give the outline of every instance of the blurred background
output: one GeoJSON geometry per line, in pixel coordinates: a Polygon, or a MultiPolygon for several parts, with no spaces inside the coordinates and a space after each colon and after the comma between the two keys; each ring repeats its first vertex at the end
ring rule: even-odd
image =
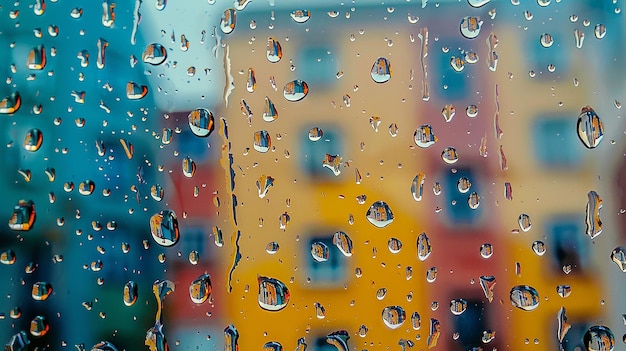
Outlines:
{"type": "Polygon", "coordinates": [[[0,112],[1,212],[6,222],[0,233],[0,338],[6,350],[89,349],[104,339],[119,350],[270,349],[349,350],[610,350],[624,347],[626,302],[622,297],[626,267],[625,139],[621,103],[625,99],[626,27],[618,0],[558,1],[554,0],[330,1],[125,1],[83,2],[36,0],[0,3],[0,112]],[[167,341],[151,345],[145,334],[154,327],[167,341]]]}

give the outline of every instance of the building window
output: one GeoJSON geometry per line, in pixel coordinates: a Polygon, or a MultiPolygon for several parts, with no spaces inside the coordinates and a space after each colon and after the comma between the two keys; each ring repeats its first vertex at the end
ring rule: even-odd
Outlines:
{"type": "Polygon", "coordinates": [[[477,347],[483,345],[482,339],[483,331],[487,331],[486,314],[485,307],[480,300],[467,300],[467,310],[458,316],[453,316],[454,332],[459,332],[459,337],[457,341],[462,347],[463,350],[472,350],[473,347],[477,347]]]}
{"type": "Polygon", "coordinates": [[[587,264],[587,248],[588,239],[584,234],[584,219],[577,216],[559,218],[551,221],[547,225],[546,231],[550,238],[552,244],[553,260],[553,264],[556,270],[560,272],[564,272],[563,267],[571,264],[572,273],[580,272],[580,270],[585,268],[587,264]]]}
{"type": "Polygon", "coordinates": [[[468,201],[469,196],[474,192],[480,195],[479,182],[474,172],[470,169],[463,169],[459,168],[455,174],[450,172],[445,175],[444,189],[446,204],[445,210],[447,214],[447,218],[443,218],[447,224],[448,221],[454,225],[472,225],[478,222],[482,214],[484,206],[480,206],[475,209],[470,208],[468,201]],[[458,182],[461,178],[466,178],[471,184],[468,191],[464,193],[459,190],[458,182]]]}
{"type": "Polygon", "coordinates": [[[323,135],[319,140],[313,141],[308,138],[309,130],[308,128],[302,131],[301,146],[301,166],[306,174],[310,176],[312,180],[328,181],[337,178],[331,169],[323,166],[323,162],[327,154],[333,156],[338,155],[343,157],[342,152],[343,149],[340,136],[341,132],[330,127],[326,127],[322,126],[323,135]]]}
{"type": "Polygon", "coordinates": [[[346,270],[347,266],[346,259],[336,246],[333,243],[331,235],[324,237],[311,237],[308,242],[308,244],[304,246],[304,255],[307,269],[306,273],[308,278],[314,283],[335,283],[344,282],[346,275],[346,270]],[[329,250],[328,260],[320,262],[314,259],[311,252],[311,248],[314,243],[323,243],[329,250]]]}
{"type": "Polygon", "coordinates": [[[329,47],[313,46],[308,45],[299,50],[296,65],[302,68],[298,67],[298,71],[302,75],[301,78],[311,86],[329,86],[337,83],[338,62],[337,57],[333,49],[329,47]]]}
{"type": "Polygon", "coordinates": [[[582,161],[580,143],[576,140],[576,136],[573,131],[574,127],[571,116],[566,117],[556,117],[552,118],[540,117],[535,120],[532,125],[531,138],[531,142],[536,159],[540,162],[542,166],[550,168],[571,168],[579,165],[582,161]]]}

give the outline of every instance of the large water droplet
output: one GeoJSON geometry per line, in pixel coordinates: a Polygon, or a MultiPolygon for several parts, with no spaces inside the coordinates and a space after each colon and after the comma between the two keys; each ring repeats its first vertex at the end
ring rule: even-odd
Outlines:
{"type": "Polygon", "coordinates": [[[164,194],[164,190],[160,184],[154,184],[151,188],[150,193],[152,198],[156,201],[161,201],[163,198],[164,194]]]}
{"type": "Polygon", "coordinates": [[[621,271],[626,273],[626,249],[620,246],[613,249],[610,256],[611,260],[615,263],[621,271]]]}
{"type": "Polygon", "coordinates": [[[462,35],[466,38],[471,39],[478,37],[483,21],[481,21],[479,17],[466,16],[461,20],[460,25],[460,31],[462,35]]]}
{"type": "Polygon", "coordinates": [[[327,335],[326,340],[327,343],[336,347],[337,351],[346,351],[350,350],[348,343],[349,336],[347,330],[340,330],[331,333],[327,335]]]}
{"type": "Polygon", "coordinates": [[[142,61],[149,64],[154,65],[159,65],[163,63],[167,58],[167,51],[165,47],[160,44],[156,43],[152,43],[147,45],[142,54],[142,61]]]}
{"type": "Polygon", "coordinates": [[[406,313],[401,306],[388,306],[383,309],[382,313],[382,317],[384,324],[388,327],[392,329],[396,329],[401,326],[404,322],[406,318],[406,313]]]}
{"type": "Polygon", "coordinates": [[[20,109],[21,103],[21,98],[19,92],[13,92],[8,96],[4,97],[0,102],[0,114],[12,114],[16,112],[20,109]]]}
{"type": "Polygon", "coordinates": [[[450,302],[450,308],[451,312],[455,315],[461,315],[467,308],[467,301],[463,299],[455,299],[450,302]]]}
{"type": "Polygon", "coordinates": [[[27,58],[27,67],[32,70],[43,70],[46,65],[46,56],[45,49],[43,45],[39,45],[31,50],[27,58]]]}
{"type": "Polygon", "coordinates": [[[348,257],[352,256],[353,252],[353,245],[352,241],[348,235],[342,231],[337,231],[333,236],[333,243],[340,251],[344,256],[348,257]]]}
{"type": "Polygon", "coordinates": [[[206,109],[202,108],[198,108],[190,112],[188,116],[189,124],[191,130],[193,134],[200,137],[204,137],[209,136],[214,129],[214,118],[212,112],[206,109]]]}
{"type": "Polygon", "coordinates": [[[532,225],[531,220],[529,215],[525,214],[520,214],[520,216],[518,218],[518,224],[520,228],[523,232],[527,232],[531,229],[532,225]]]}
{"type": "Polygon", "coordinates": [[[32,285],[31,295],[33,299],[39,301],[43,301],[47,299],[53,291],[52,285],[46,282],[37,282],[32,285]]]}
{"type": "Polygon", "coordinates": [[[602,222],[600,216],[600,210],[602,207],[602,201],[599,195],[594,191],[590,191],[587,196],[588,196],[588,201],[586,207],[586,214],[585,218],[586,228],[586,233],[592,240],[602,233],[602,222]]]}
{"type": "Polygon", "coordinates": [[[171,210],[164,210],[159,213],[153,215],[150,219],[150,229],[152,237],[157,244],[167,247],[175,245],[178,241],[180,236],[176,214],[171,210]]]}
{"type": "Polygon", "coordinates": [[[446,147],[442,152],[441,157],[443,161],[447,164],[453,164],[457,162],[458,160],[458,154],[455,148],[453,147],[446,147]]]}
{"type": "Polygon", "coordinates": [[[392,223],[394,219],[394,216],[391,209],[386,202],[382,201],[375,201],[369,208],[366,214],[368,221],[375,226],[379,228],[383,228],[392,223]]]}
{"type": "Polygon", "coordinates": [[[593,108],[589,106],[582,107],[581,113],[578,118],[577,125],[578,136],[582,142],[587,148],[592,149],[598,146],[603,138],[604,132],[603,124],[599,117],[593,109],[593,108]]]}
{"type": "Polygon", "coordinates": [[[136,283],[134,281],[130,280],[124,285],[123,292],[123,301],[125,305],[130,307],[131,306],[137,301],[138,297],[138,287],[136,283]]]}
{"type": "Polygon", "coordinates": [[[23,351],[27,350],[29,342],[26,331],[21,331],[11,336],[10,341],[5,344],[5,351],[23,351]]]}
{"type": "Polygon", "coordinates": [[[85,180],[79,184],[79,192],[81,195],[86,196],[91,195],[95,189],[95,183],[91,180],[85,180]]]}
{"type": "Polygon", "coordinates": [[[127,83],[126,88],[126,95],[129,100],[138,100],[143,98],[147,95],[148,91],[148,87],[147,86],[138,84],[134,82],[131,81],[127,83]]]}
{"type": "Polygon", "coordinates": [[[268,122],[272,122],[276,120],[278,117],[278,112],[273,102],[266,96],[265,99],[265,105],[262,116],[264,121],[268,122]]]}
{"type": "Polygon", "coordinates": [[[265,153],[269,151],[271,147],[271,138],[269,133],[265,130],[259,130],[261,131],[256,131],[254,134],[254,141],[253,146],[256,151],[263,153],[265,153]]]}
{"type": "Polygon", "coordinates": [[[543,33],[540,38],[540,42],[543,47],[547,48],[552,46],[554,41],[551,35],[547,33],[543,33]]]}
{"type": "Polygon", "coordinates": [[[597,24],[594,29],[594,33],[597,39],[603,39],[606,34],[606,26],[603,24],[597,24]]]}
{"type": "Polygon", "coordinates": [[[328,260],[330,256],[330,252],[328,246],[322,242],[316,241],[311,244],[311,254],[314,260],[318,262],[324,262],[328,260]]]}
{"type": "Polygon", "coordinates": [[[317,302],[314,304],[316,312],[316,317],[319,319],[324,319],[326,316],[326,311],[323,305],[317,302]]]}
{"type": "Polygon", "coordinates": [[[537,240],[532,243],[532,249],[535,254],[539,256],[543,256],[545,254],[546,250],[546,248],[544,242],[542,241],[537,240]]]}
{"type": "Polygon", "coordinates": [[[194,161],[192,160],[190,156],[186,156],[182,161],[182,172],[184,176],[188,178],[192,178],[194,176],[196,169],[196,165],[194,161]]]}
{"type": "Polygon", "coordinates": [[[323,134],[323,130],[321,128],[317,127],[314,127],[309,130],[309,135],[308,133],[309,140],[313,141],[314,142],[318,141],[322,138],[323,134]]]}
{"type": "Polygon", "coordinates": [[[571,290],[571,286],[567,285],[559,285],[556,287],[556,291],[559,296],[563,298],[564,298],[568,297],[571,293],[572,289],[571,290]]]}
{"type": "Polygon", "coordinates": [[[289,82],[284,85],[283,91],[283,95],[286,100],[292,102],[300,101],[308,94],[309,90],[308,84],[301,80],[294,80],[289,82]]]}
{"type": "Polygon", "coordinates": [[[274,178],[270,176],[264,175],[262,175],[262,176],[258,178],[256,182],[256,186],[258,191],[258,195],[260,198],[264,198],[267,194],[267,193],[274,183],[274,178]]]}
{"type": "Polygon", "coordinates": [[[396,238],[390,238],[388,241],[388,248],[391,253],[395,254],[399,253],[402,247],[402,244],[400,240],[396,238]]]}
{"type": "Polygon", "coordinates": [[[418,257],[420,261],[424,261],[428,258],[431,253],[431,246],[430,241],[426,233],[422,233],[418,236],[417,241],[417,249],[418,257]]]}
{"type": "Polygon", "coordinates": [[[434,144],[438,139],[435,135],[432,128],[430,124],[424,124],[417,128],[414,134],[414,141],[416,145],[422,148],[426,148],[434,144]]]}
{"type": "Polygon", "coordinates": [[[49,330],[49,324],[46,318],[42,316],[36,316],[35,318],[31,320],[30,325],[30,331],[31,335],[38,337],[40,337],[46,335],[49,330]]]}
{"type": "Polygon", "coordinates": [[[375,83],[384,83],[390,80],[392,73],[391,67],[390,63],[388,59],[383,57],[378,57],[374,63],[371,70],[371,76],[375,83]]]}
{"type": "Polygon", "coordinates": [[[272,63],[276,63],[280,61],[282,57],[282,48],[278,40],[277,40],[273,37],[269,37],[267,42],[266,51],[266,56],[268,61],[272,63]]]}
{"type": "Polygon", "coordinates": [[[7,265],[11,265],[15,263],[17,258],[16,255],[15,251],[14,251],[10,249],[0,253],[0,263],[7,265]]]}
{"type": "Polygon", "coordinates": [[[205,302],[210,296],[212,291],[212,286],[209,274],[204,273],[190,283],[189,292],[191,300],[196,304],[201,304],[205,302]]]}
{"type": "Polygon", "coordinates": [[[26,134],[23,145],[25,150],[33,152],[39,150],[43,142],[43,133],[38,129],[34,128],[29,130],[26,134]]]}
{"type": "Polygon", "coordinates": [[[480,255],[484,258],[486,259],[491,257],[493,254],[493,247],[491,244],[487,243],[483,244],[482,244],[480,248],[480,255]]]}
{"type": "Polygon", "coordinates": [[[8,222],[9,227],[13,230],[22,231],[29,231],[33,227],[36,217],[35,206],[33,200],[20,200],[15,207],[12,215],[8,222]]]}
{"type": "Polygon", "coordinates": [[[537,308],[539,304],[540,300],[539,295],[536,290],[532,287],[527,285],[519,285],[513,287],[510,292],[510,300],[513,306],[514,306],[525,311],[531,311],[537,308]]]}
{"type": "Polygon", "coordinates": [[[238,342],[239,334],[237,330],[234,325],[231,324],[225,328],[224,331],[224,351],[239,351],[238,342]]]}
{"type": "Polygon", "coordinates": [[[276,279],[262,276],[257,276],[258,286],[259,290],[258,299],[259,306],[263,309],[269,311],[278,311],[287,306],[290,297],[290,293],[286,285],[282,282],[276,279]]]}
{"type": "Polygon", "coordinates": [[[613,333],[608,327],[604,326],[597,325],[589,328],[586,332],[583,337],[583,342],[585,347],[587,351],[612,351],[614,348],[615,342],[613,333]]]}
{"type": "Polygon", "coordinates": [[[236,11],[233,7],[229,9],[225,10],[220,20],[220,27],[221,31],[225,34],[229,34],[235,29],[236,23],[236,11]]]}

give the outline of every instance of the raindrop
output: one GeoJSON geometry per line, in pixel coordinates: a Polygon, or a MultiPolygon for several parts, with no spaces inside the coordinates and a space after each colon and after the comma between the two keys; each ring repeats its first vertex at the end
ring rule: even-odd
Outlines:
{"type": "Polygon", "coordinates": [[[466,114],[469,118],[473,118],[477,117],[478,113],[478,107],[475,105],[470,105],[466,107],[466,114]]]}
{"type": "Polygon", "coordinates": [[[342,231],[337,231],[333,236],[333,243],[340,251],[344,256],[348,257],[352,256],[353,252],[353,245],[352,241],[348,235],[342,231]]]}
{"type": "Polygon", "coordinates": [[[192,178],[194,176],[196,169],[196,165],[194,161],[188,156],[186,156],[182,161],[182,172],[184,176],[188,178],[192,178]]]}
{"type": "Polygon", "coordinates": [[[539,256],[543,256],[545,254],[546,250],[546,248],[544,242],[537,240],[532,243],[532,249],[535,254],[539,256]]]}
{"type": "Polygon", "coordinates": [[[467,307],[467,303],[468,302],[463,299],[455,299],[450,302],[450,311],[455,315],[460,315],[464,312],[466,311],[467,307]]]}
{"type": "Polygon", "coordinates": [[[531,228],[532,225],[531,220],[529,215],[525,214],[520,214],[518,218],[518,222],[520,229],[524,232],[528,232],[531,228]]]}
{"type": "Polygon", "coordinates": [[[204,273],[190,283],[189,290],[190,297],[192,302],[196,304],[201,304],[205,302],[210,296],[212,291],[212,287],[210,277],[208,273],[204,273]]]}
{"type": "Polygon", "coordinates": [[[212,112],[206,109],[202,108],[198,108],[190,112],[188,116],[189,124],[191,130],[194,135],[201,137],[206,137],[210,135],[214,129],[214,118],[212,112]]]}
{"type": "Polygon", "coordinates": [[[162,201],[162,200],[164,196],[164,190],[161,186],[160,184],[155,184],[153,185],[152,186],[150,192],[152,198],[156,201],[162,201]]]}
{"type": "Polygon", "coordinates": [[[225,10],[220,20],[220,27],[221,31],[225,34],[229,34],[235,29],[236,23],[236,11],[233,7],[229,9],[225,10]]]}
{"type": "Polygon", "coordinates": [[[273,37],[269,37],[267,41],[266,52],[266,56],[268,61],[272,63],[276,63],[280,61],[282,57],[282,48],[278,40],[277,40],[273,37]]]}
{"type": "Polygon", "coordinates": [[[17,205],[14,206],[13,214],[12,215],[8,222],[9,227],[13,230],[20,231],[29,231],[33,227],[36,217],[35,206],[33,200],[20,200],[17,205]]]}
{"type": "Polygon", "coordinates": [[[583,107],[579,116],[577,124],[578,135],[580,139],[587,148],[592,149],[598,146],[603,138],[604,131],[603,124],[599,117],[595,112],[592,107],[588,106],[583,107]]]}
{"type": "Polygon", "coordinates": [[[292,102],[296,102],[301,100],[306,97],[309,91],[309,88],[307,83],[301,80],[294,80],[289,82],[284,85],[283,91],[283,95],[286,100],[292,102]]]}
{"type": "Polygon", "coordinates": [[[531,311],[537,308],[540,300],[539,295],[536,290],[532,287],[527,285],[519,285],[513,287],[510,292],[510,300],[513,306],[514,306],[525,311],[531,311]]]}
{"type": "Polygon", "coordinates": [[[475,210],[479,207],[480,203],[480,196],[475,192],[473,192],[469,194],[467,202],[468,202],[468,206],[473,210],[475,210]]]}
{"type": "Polygon", "coordinates": [[[328,260],[330,256],[330,252],[328,246],[322,242],[316,241],[311,244],[311,254],[314,260],[318,262],[324,262],[328,260]]]}
{"type": "Polygon", "coordinates": [[[606,26],[603,24],[598,24],[595,26],[594,33],[597,39],[603,39],[606,34],[606,26]]]}
{"type": "Polygon", "coordinates": [[[175,245],[178,241],[180,236],[176,214],[170,210],[164,210],[159,213],[153,215],[150,219],[150,231],[155,242],[160,245],[167,247],[175,245]]]}
{"type": "Polygon", "coordinates": [[[50,295],[53,291],[52,285],[46,282],[37,282],[32,285],[31,295],[34,300],[41,301],[47,300],[50,295]]]}
{"type": "Polygon", "coordinates": [[[276,120],[278,117],[278,112],[273,102],[266,96],[265,99],[265,105],[262,116],[264,121],[268,122],[272,122],[276,120]]]}
{"type": "Polygon", "coordinates": [[[604,326],[597,325],[589,328],[586,332],[583,337],[583,342],[587,351],[612,351],[614,348],[615,342],[613,333],[608,327],[604,326]]]}
{"type": "Polygon", "coordinates": [[[490,2],[492,0],[468,0],[469,5],[475,8],[481,7],[490,2]]]}
{"type": "Polygon", "coordinates": [[[616,264],[621,271],[626,273],[626,249],[620,246],[621,247],[616,247],[611,253],[610,257],[612,261],[616,264]]]}
{"type": "Polygon", "coordinates": [[[411,193],[415,201],[421,201],[423,194],[423,186],[425,179],[425,175],[423,172],[419,172],[414,178],[411,185],[411,193]]]}
{"type": "Polygon", "coordinates": [[[420,261],[424,261],[428,258],[432,251],[430,241],[426,233],[422,233],[418,236],[417,241],[417,251],[418,257],[420,261]]]}
{"type": "Polygon", "coordinates": [[[30,331],[31,335],[38,337],[40,337],[46,335],[49,330],[49,324],[46,318],[42,316],[36,316],[35,318],[31,320],[30,325],[30,331]]]}
{"type": "Polygon", "coordinates": [[[326,340],[327,343],[335,347],[337,351],[346,351],[350,350],[348,343],[349,336],[347,331],[343,330],[339,330],[331,333],[327,335],[326,340]]]}
{"type": "Polygon", "coordinates": [[[458,160],[458,154],[455,148],[453,147],[446,147],[442,152],[441,157],[444,162],[448,164],[453,164],[457,162],[458,160]]]}
{"type": "Polygon", "coordinates": [[[388,59],[383,57],[378,57],[374,63],[371,70],[371,76],[375,83],[384,83],[390,80],[392,73],[391,67],[390,63],[388,59]]]}
{"type": "Polygon", "coordinates": [[[559,285],[556,287],[556,291],[559,296],[563,298],[567,298],[571,293],[572,290],[570,286],[568,285],[559,285]]]}
{"type": "Polygon", "coordinates": [[[255,150],[261,153],[265,153],[269,151],[271,147],[271,138],[269,133],[265,130],[259,130],[261,131],[256,131],[254,134],[254,142],[253,146],[255,150]]]}
{"type": "Polygon", "coordinates": [[[95,183],[91,180],[85,180],[79,184],[79,192],[81,195],[86,196],[91,195],[95,189],[95,183]]]}
{"type": "Polygon", "coordinates": [[[411,316],[411,321],[412,329],[415,330],[419,330],[421,326],[421,318],[418,312],[413,312],[411,316]]]}
{"type": "Polygon", "coordinates": [[[311,14],[312,13],[308,10],[298,9],[300,10],[295,10],[290,13],[290,17],[297,23],[304,23],[310,19],[311,14]]]}
{"type": "Polygon", "coordinates": [[[12,114],[18,111],[21,105],[21,98],[19,92],[13,92],[8,96],[4,97],[0,102],[0,114],[12,114]]]}
{"type": "Polygon", "coordinates": [[[388,247],[389,251],[393,254],[395,254],[399,253],[402,247],[402,244],[400,240],[396,238],[390,238],[388,241],[388,247]]]}
{"type": "Polygon", "coordinates": [[[473,39],[478,36],[480,32],[480,28],[483,23],[479,17],[475,17],[467,16],[462,19],[460,23],[460,31],[463,36],[468,39],[473,39]]]}
{"type": "Polygon", "coordinates": [[[263,309],[269,311],[278,311],[287,306],[290,296],[290,292],[284,283],[276,279],[261,276],[257,276],[258,286],[259,287],[258,300],[259,306],[263,309]]]}
{"type": "Polygon", "coordinates": [[[484,258],[486,259],[491,257],[493,253],[493,247],[491,244],[487,243],[483,244],[482,244],[480,248],[480,255],[484,258]]]}
{"type": "Polygon", "coordinates": [[[39,45],[31,50],[27,58],[27,67],[32,70],[43,70],[46,65],[46,58],[45,49],[43,45],[39,45]]]}
{"type": "Polygon", "coordinates": [[[370,223],[379,228],[383,228],[392,223],[394,219],[394,216],[391,209],[386,202],[382,201],[375,201],[369,208],[366,214],[367,219],[370,223]]]}
{"type": "Polygon", "coordinates": [[[264,198],[272,185],[273,186],[274,182],[274,178],[270,176],[265,175],[261,175],[256,182],[256,186],[258,191],[258,195],[260,198],[264,198]]]}
{"type": "Polygon", "coordinates": [[[493,290],[496,284],[496,280],[494,276],[480,276],[479,281],[480,281],[480,285],[485,295],[489,302],[492,302],[494,293],[493,294],[493,290]]]}
{"type": "Polygon", "coordinates": [[[332,171],[335,176],[339,176],[341,172],[341,165],[342,157],[339,155],[335,155],[325,154],[325,156],[323,160],[322,161],[322,166],[332,171]]]}
{"type": "Polygon", "coordinates": [[[600,210],[602,207],[602,200],[598,194],[594,191],[590,191],[587,195],[588,199],[586,207],[585,224],[586,222],[586,233],[592,240],[602,233],[602,222],[600,216],[600,210]]]}
{"type": "Polygon", "coordinates": [[[548,48],[552,46],[554,41],[551,35],[546,33],[542,33],[544,34],[541,34],[540,41],[541,45],[545,48],[548,48]]]}
{"type": "Polygon", "coordinates": [[[386,297],[387,291],[387,289],[385,288],[379,288],[376,293],[376,297],[378,300],[382,300],[386,297]]]}
{"type": "Polygon", "coordinates": [[[272,255],[277,253],[279,249],[279,243],[274,241],[267,244],[265,249],[267,253],[272,255]]]}
{"type": "Polygon", "coordinates": [[[23,145],[25,150],[33,152],[39,150],[43,142],[43,133],[38,129],[34,128],[29,130],[26,134],[23,145]]]}
{"type": "Polygon", "coordinates": [[[152,43],[147,45],[142,54],[142,61],[149,64],[154,65],[159,65],[163,63],[167,58],[167,51],[165,47],[160,44],[156,43],[152,43]]]}
{"type": "Polygon", "coordinates": [[[382,318],[385,325],[391,329],[396,329],[400,327],[404,322],[406,318],[406,313],[402,307],[398,306],[388,306],[383,309],[382,314],[382,318]]]}
{"type": "Polygon", "coordinates": [[[437,275],[438,271],[437,267],[430,267],[426,272],[426,281],[429,283],[433,283],[437,279],[437,275]]]}
{"type": "Polygon", "coordinates": [[[16,261],[16,252],[10,249],[0,253],[0,263],[7,265],[11,265],[15,263],[16,261]]]}
{"type": "Polygon", "coordinates": [[[128,82],[126,86],[126,97],[130,100],[138,100],[143,98],[147,95],[148,91],[148,87],[144,85],[142,85],[132,82],[128,82]]]}
{"type": "Polygon", "coordinates": [[[422,148],[427,148],[429,147],[438,141],[438,139],[435,135],[433,131],[432,126],[428,124],[424,124],[417,128],[414,134],[414,141],[416,145],[422,148]]]}
{"type": "Polygon", "coordinates": [[[326,316],[326,311],[324,307],[324,306],[317,302],[314,303],[314,304],[316,311],[316,317],[319,319],[324,319],[326,316]]]}
{"type": "MultiPolygon", "coordinates": [[[[107,341],[102,341],[92,346],[91,351],[118,351],[118,350],[111,342],[107,341]]],[[[80,348],[79,351],[81,351],[80,348]]],[[[84,351],[84,350],[85,349],[81,350],[84,351]]]]}
{"type": "Polygon", "coordinates": [[[323,130],[321,128],[317,127],[314,127],[310,129],[308,134],[309,140],[313,141],[314,142],[318,141],[322,138],[323,134],[323,130]]]}
{"type": "Polygon", "coordinates": [[[451,122],[455,115],[455,109],[453,105],[452,104],[448,104],[444,106],[441,113],[444,118],[446,122],[451,122]]]}
{"type": "Polygon", "coordinates": [[[26,351],[30,342],[25,331],[21,331],[11,336],[9,342],[5,344],[5,351],[26,351]]]}
{"type": "Polygon", "coordinates": [[[138,298],[138,288],[137,284],[133,281],[132,280],[127,282],[124,286],[123,291],[123,301],[125,305],[129,307],[134,305],[138,298]]]}

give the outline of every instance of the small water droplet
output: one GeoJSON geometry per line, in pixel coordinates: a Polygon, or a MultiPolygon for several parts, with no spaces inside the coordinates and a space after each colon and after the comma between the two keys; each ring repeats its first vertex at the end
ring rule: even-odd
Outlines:
{"type": "Polygon", "coordinates": [[[147,45],[142,54],[142,61],[149,64],[154,65],[159,65],[166,61],[167,57],[167,51],[165,47],[158,43],[152,43],[147,45]]]}
{"type": "Polygon", "coordinates": [[[277,40],[273,37],[269,37],[267,41],[266,52],[266,57],[268,61],[272,63],[276,63],[280,61],[283,55],[282,52],[282,48],[278,40],[277,40]]]}
{"type": "Polygon", "coordinates": [[[513,287],[510,292],[510,300],[513,306],[514,306],[525,311],[531,311],[537,308],[540,300],[539,295],[536,290],[532,287],[527,285],[519,285],[513,287]]]}
{"type": "Polygon", "coordinates": [[[615,263],[621,271],[626,273],[626,249],[620,246],[613,249],[610,256],[611,260],[615,263]]]}
{"type": "Polygon", "coordinates": [[[422,148],[427,148],[429,147],[438,141],[438,139],[435,135],[433,131],[432,126],[428,124],[424,124],[417,128],[414,134],[414,141],[416,145],[422,148]]]}
{"type": "Polygon", "coordinates": [[[170,210],[164,210],[159,213],[153,215],[150,219],[150,231],[155,242],[160,245],[167,247],[175,245],[178,241],[180,236],[176,214],[170,210]]]}
{"type": "Polygon", "coordinates": [[[384,83],[390,80],[392,73],[391,67],[390,63],[388,59],[384,57],[378,57],[374,63],[371,70],[371,76],[375,83],[384,83]]]}
{"type": "Polygon", "coordinates": [[[388,241],[388,248],[391,253],[395,254],[399,253],[402,247],[402,244],[400,240],[396,238],[390,238],[388,241]]]}
{"type": "Polygon", "coordinates": [[[430,267],[426,272],[426,280],[428,283],[432,283],[436,281],[437,277],[438,271],[437,267],[430,267]]]}
{"type": "Polygon", "coordinates": [[[496,280],[494,276],[480,276],[479,280],[480,284],[481,287],[485,295],[489,302],[493,302],[493,295],[494,295],[493,291],[496,284],[496,280]]]}
{"type": "Polygon", "coordinates": [[[204,273],[190,283],[189,290],[190,297],[192,302],[196,304],[201,304],[205,302],[210,296],[212,291],[212,286],[209,274],[204,273]]]}
{"type": "Polygon", "coordinates": [[[265,130],[259,130],[261,131],[256,131],[254,134],[254,142],[253,146],[255,150],[261,153],[265,153],[269,151],[271,147],[271,138],[269,133],[265,130]]]}
{"type": "Polygon", "coordinates": [[[571,293],[572,290],[570,286],[568,285],[559,285],[556,287],[556,291],[559,296],[563,298],[567,298],[571,293]]]}
{"type": "Polygon", "coordinates": [[[394,216],[391,209],[387,203],[383,201],[375,201],[369,208],[366,214],[368,221],[375,226],[379,228],[383,228],[393,222],[394,216]]]}
{"type": "Polygon", "coordinates": [[[480,255],[484,258],[486,259],[491,257],[493,253],[493,247],[491,244],[487,243],[483,244],[482,244],[480,248],[480,255]]]}
{"type": "Polygon", "coordinates": [[[221,31],[225,34],[229,34],[233,32],[235,28],[236,24],[236,11],[233,7],[224,11],[222,16],[220,20],[220,27],[221,31]]]}
{"type": "Polygon", "coordinates": [[[444,162],[448,164],[453,164],[457,162],[458,160],[458,154],[455,148],[453,147],[446,147],[442,152],[441,157],[444,162]]]}
{"type": "Polygon", "coordinates": [[[30,334],[37,337],[41,337],[45,335],[46,335],[49,330],[49,325],[48,321],[45,317],[41,316],[37,316],[31,320],[30,325],[30,334]]]}
{"type": "Polygon", "coordinates": [[[529,215],[525,214],[520,214],[520,216],[518,218],[518,222],[520,229],[524,232],[528,232],[531,228],[532,225],[531,220],[529,215]]]}
{"type": "Polygon", "coordinates": [[[126,97],[130,100],[138,100],[143,98],[147,95],[148,91],[148,87],[147,86],[138,84],[134,82],[128,82],[126,86],[126,97]]]}
{"type": "Polygon", "coordinates": [[[130,307],[131,306],[137,301],[138,297],[138,288],[137,284],[133,281],[132,280],[127,282],[124,286],[123,291],[123,301],[125,305],[130,307]]]}
{"type": "Polygon", "coordinates": [[[542,33],[544,34],[541,34],[540,41],[541,45],[545,48],[548,48],[552,46],[554,42],[553,38],[550,34],[546,33],[542,33]]]}
{"type": "Polygon", "coordinates": [[[334,233],[333,238],[333,243],[340,251],[344,256],[348,257],[352,256],[353,252],[353,245],[352,241],[348,235],[344,231],[339,231],[334,233]]]}
{"type": "Polygon", "coordinates": [[[188,116],[189,124],[191,130],[194,135],[201,137],[206,137],[210,135],[214,129],[215,125],[214,118],[212,112],[206,109],[202,108],[198,108],[190,112],[188,116]]]}
{"type": "Polygon", "coordinates": [[[417,251],[418,257],[420,261],[424,261],[428,258],[431,253],[431,246],[430,241],[426,233],[422,233],[418,236],[417,241],[417,251]]]}
{"type": "Polygon", "coordinates": [[[597,325],[589,328],[585,333],[583,337],[583,343],[587,351],[611,351],[614,349],[615,343],[613,332],[606,326],[597,325]]]}
{"type": "Polygon", "coordinates": [[[297,23],[304,23],[310,19],[311,13],[309,10],[297,9],[299,10],[295,10],[290,13],[290,17],[297,23]]]}
{"type": "Polygon", "coordinates": [[[388,306],[383,309],[382,314],[382,318],[385,325],[391,329],[396,329],[400,327],[404,322],[406,318],[406,313],[401,306],[388,306]]]}
{"type": "Polygon", "coordinates": [[[317,241],[311,244],[311,254],[314,260],[318,262],[324,262],[328,260],[330,256],[330,252],[328,247],[325,243],[317,241]]]}
{"type": "Polygon", "coordinates": [[[450,302],[450,311],[455,315],[460,315],[467,310],[467,301],[463,299],[455,299],[450,302]]]}
{"type": "Polygon", "coordinates": [[[29,130],[26,134],[23,145],[24,149],[28,151],[34,152],[40,149],[43,142],[43,133],[38,129],[34,128],[29,130]]]}
{"type": "Polygon", "coordinates": [[[534,253],[539,256],[543,256],[545,254],[546,250],[546,248],[544,242],[537,240],[532,243],[532,246],[531,246],[534,253]]]}
{"type": "Polygon", "coordinates": [[[600,216],[600,210],[602,207],[602,200],[598,194],[594,191],[590,191],[587,195],[588,199],[586,207],[585,224],[586,222],[586,233],[592,240],[602,233],[602,222],[600,216]]]}
{"type": "Polygon", "coordinates": [[[20,200],[17,205],[14,206],[13,214],[12,215],[8,222],[9,227],[13,230],[20,231],[29,231],[33,227],[36,217],[35,206],[33,200],[20,200]]]}
{"type": "Polygon", "coordinates": [[[266,249],[265,249],[267,253],[272,255],[277,253],[280,247],[278,243],[279,242],[272,241],[274,242],[271,242],[266,245],[266,249]]]}
{"type": "Polygon", "coordinates": [[[259,306],[263,309],[269,311],[278,311],[287,306],[290,296],[290,292],[284,283],[276,279],[261,276],[257,276],[258,286],[259,287],[258,300],[259,306]]]}
{"type": "Polygon", "coordinates": [[[460,25],[460,31],[463,36],[468,39],[473,39],[478,37],[483,21],[481,21],[479,17],[466,16],[461,20],[460,25]]]}

